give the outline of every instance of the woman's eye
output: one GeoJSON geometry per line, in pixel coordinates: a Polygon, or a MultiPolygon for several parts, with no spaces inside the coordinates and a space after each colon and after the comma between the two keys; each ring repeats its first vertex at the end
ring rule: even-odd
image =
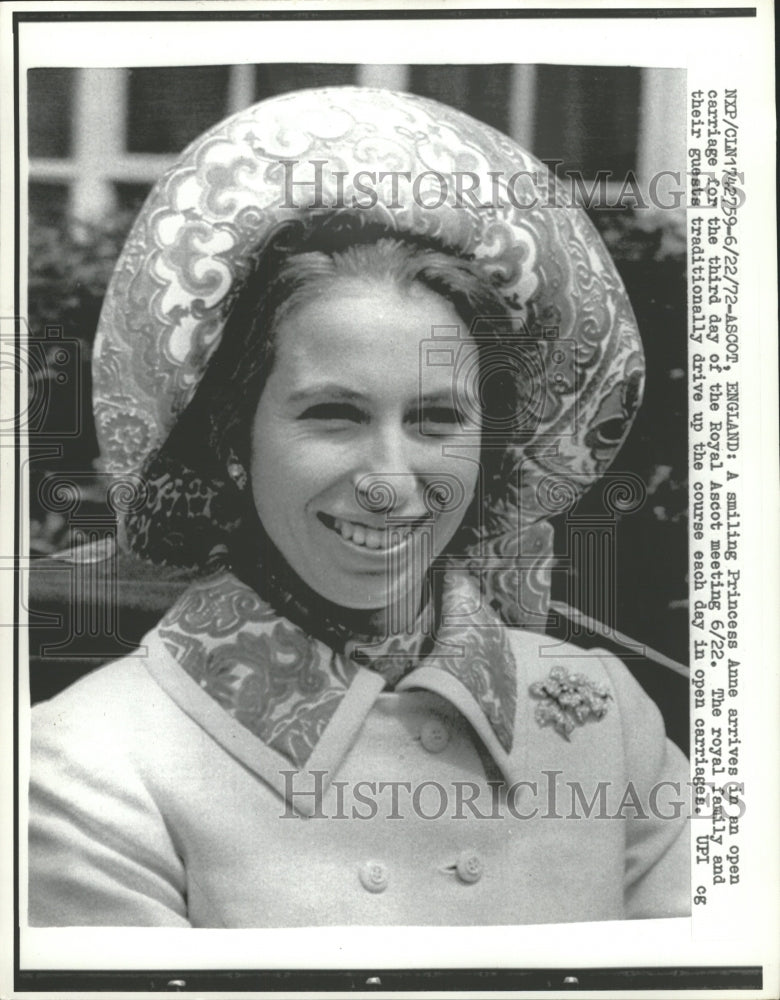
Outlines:
{"type": "Polygon", "coordinates": [[[345,421],[355,423],[362,423],[365,419],[364,414],[356,407],[350,404],[340,403],[321,403],[307,408],[298,419],[328,421],[345,421]]]}
{"type": "Polygon", "coordinates": [[[454,407],[429,407],[419,412],[418,421],[423,433],[434,434],[445,434],[452,433],[461,427],[461,415],[454,407]]]}

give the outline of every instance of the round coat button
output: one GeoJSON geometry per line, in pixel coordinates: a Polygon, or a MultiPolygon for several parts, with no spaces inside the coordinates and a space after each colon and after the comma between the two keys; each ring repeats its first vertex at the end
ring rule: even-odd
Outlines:
{"type": "Polygon", "coordinates": [[[426,721],[422,726],[420,732],[420,737],[422,745],[428,752],[434,753],[438,753],[444,750],[450,741],[450,735],[447,727],[443,721],[437,718],[433,718],[426,721]]]}
{"type": "Polygon", "coordinates": [[[483,863],[480,857],[474,850],[469,849],[461,852],[456,863],[456,871],[459,878],[462,882],[469,884],[477,883],[482,876],[484,868],[483,863]]]}
{"type": "Polygon", "coordinates": [[[374,893],[381,893],[387,888],[389,880],[387,866],[381,862],[375,861],[367,861],[360,866],[358,874],[360,882],[367,891],[374,893]]]}

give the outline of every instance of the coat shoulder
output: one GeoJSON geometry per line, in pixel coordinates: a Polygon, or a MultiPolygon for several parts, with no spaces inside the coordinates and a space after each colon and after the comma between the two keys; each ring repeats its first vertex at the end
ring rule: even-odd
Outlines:
{"type": "Polygon", "coordinates": [[[509,642],[517,664],[519,674],[526,683],[542,682],[554,668],[562,668],[568,673],[581,675],[594,682],[609,683],[611,678],[610,669],[613,665],[619,671],[625,671],[630,677],[630,672],[621,661],[602,648],[585,649],[568,642],[562,642],[548,635],[515,628],[509,630],[509,642]]]}
{"type": "Polygon", "coordinates": [[[162,692],[145,667],[143,657],[131,655],[96,669],[52,698],[33,707],[31,717],[33,747],[66,742],[70,756],[75,753],[83,741],[93,755],[96,746],[101,745],[116,749],[128,738],[134,739],[140,729],[152,730],[164,724],[161,716],[171,711],[171,702],[162,692]]]}

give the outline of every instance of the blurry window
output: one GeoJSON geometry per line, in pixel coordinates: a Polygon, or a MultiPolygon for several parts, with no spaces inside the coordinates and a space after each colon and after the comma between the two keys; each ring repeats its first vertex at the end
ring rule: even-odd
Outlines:
{"type": "Polygon", "coordinates": [[[485,66],[443,65],[414,65],[410,67],[409,91],[448,104],[504,132],[508,131],[509,121],[509,103],[512,67],[508,65],[498,64],[485,66]]]}
{"type": "Polygon", "coordinates": [[[353,85],[356,81],[356,66],[351,64],[309,64],[272,63],[255,66],[255,99],[259,100],[296,90],[332,86],[353,85]]]}
{"type": "Polygon", "coordinates": [[[29,70],[27,74],[28,129],[28,147],[30,157],[64,158],[71,154],[71,122],[74,87],[74,70],[67,68],[41,68],[29,70]]]}
{"type": "Polygon", "coordinates": [[[640,98],[640,70],[632,67],[575,67],[538,65],[537,70],[535,96],[535,121],[533,153],[541,159],[563,161],[557,172],[577,171],[586,177],[595,177],[599,171],[610,171],[615,181],[623,181],[627,171],[637,169],[638,113],[640,98]]]}
{"type": "Polygon", "coordinates": [[[129,71],[129,89],[127,135],[127,148],[128,152],[169,153],[179,152],[201,133],[227,115],[229,67],[218,66],[138,68],[129,71]]]}
{"type": "Polygon", "coordinates": [[[30,183],[28,190],[29,200],[29,215],[37,224],[57,226],[61,225],[68,208],[69,196],[69,186],[65,184],[51,183],[37,181],[30,183]]]}
{"type": "Polygon", "coordinates": [[[152,186],[151,183],[147,184],[124,182],[114,182],[114,188],[117,207],[122,213],[126,212],[134,215],[139,212],[152,186]]]}

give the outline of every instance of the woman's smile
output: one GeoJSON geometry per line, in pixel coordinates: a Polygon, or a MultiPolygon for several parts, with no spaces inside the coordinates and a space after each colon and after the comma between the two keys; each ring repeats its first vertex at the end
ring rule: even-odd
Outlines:
{"type": "Polygon", "coordinates": [[[430,562],[444,549],[460,525],[476,488],[479,466],[480,424],[464,415],[480,411],[451,366],[426,365],[424,347],[437,326],[454,331],[463,325],[450,302],[419,284],[401,291],[387,281],[339,278],[323,294],[292,309],[278,324],[274,365],[260,397],[253,428],[251,477],[255,504],[266,532],[294,571],[320,595],[347,608],[387,607],[391,596],[420,592],[430,562]],[[431,505],[438,488],[449,502],[431,505]]]}
{"type": "Polygon", "coordinates": [[[414,533],[426,526],[432,526],[433,520],[432,515],[425,515],[417,519],[410,519],[381,527],[370,526],[358,521],[319,513],[317,516],[325,527],[336,535],[351,548],[368,551],[368,553],[378,552],[383,555],[401,548],[408,543],[414,533]]]}

